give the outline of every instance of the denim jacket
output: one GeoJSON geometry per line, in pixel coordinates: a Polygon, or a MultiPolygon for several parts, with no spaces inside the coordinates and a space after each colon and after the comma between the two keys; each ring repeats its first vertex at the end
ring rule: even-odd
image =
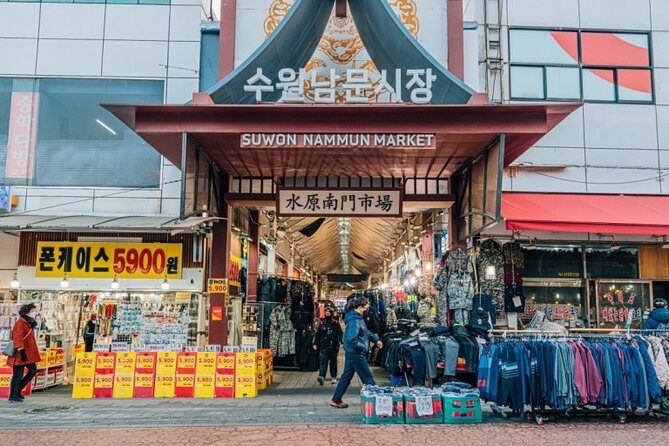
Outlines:
{"type": "Polygon", "coordinates": [[[344,349],[346,353],[353,354],[366,355],[369,351],[369,346],[370,342],[376,343],[379,339],[378,336],[372,333],[368,330],[363,318],[359,313],[354,310],[350,310],[345,316],[346,330],[344,342],[344,349]]]}

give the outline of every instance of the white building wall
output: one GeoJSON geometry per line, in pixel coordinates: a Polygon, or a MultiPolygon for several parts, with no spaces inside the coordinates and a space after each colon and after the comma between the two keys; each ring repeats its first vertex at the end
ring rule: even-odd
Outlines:
{"type": "MultiPolygon", "coordinates": [[[[651,53],[656,104],[602,104],[588,103],[565,120],[515,162],[520,168],[507,171],[504,184],[505,190],[599,193],[669,194],[669,3],[665,0],[504,0],[501,31],[504,59],[503,80],[504,101],[509,102],[509,58],[508,35],[509,27],[540,27],[617,31],[625,30],[651,32],[651,53]]],[[[481,45],[485,45],[485,31],[483,26],[478,26],[481,45]]],[[[482,8],[485,2],[497,4],[499,0],[479,0],[478,5],[482,8]]]]}
{"type": "MultiPolygon", "coordinates": [[[[140,79],[161,80],[165,82],[165,103],[186,103],[199,86],[200,27],[202,15],[201,0],[173,0],[171,5],[155,5],[24,3],[0,2],[0,77],[41,77],[107,79],[140,79]]],[[[178,215],[179,207],[180,171],[164,158],[162,164],[162,186],[156,189],[125,193],[117,188],[79,188],[13,187],[13,194],[19,196],[19,206],[13,210],[37,214],[62,215],[98,214],[105,215],[178,215]],[[40,207],[59,205],[40,212],[40,207]]]]}

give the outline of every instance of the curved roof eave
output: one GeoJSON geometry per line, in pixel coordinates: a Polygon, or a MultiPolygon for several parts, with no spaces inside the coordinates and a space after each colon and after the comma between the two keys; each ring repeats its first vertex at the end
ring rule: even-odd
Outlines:
{"type": "MultiPolygon", "coordinates": [[[[386,0],[348,0],[350,9],[359,33],[367,50],[375,64],[381,70],[387,70],[387,80],[391,85],[395,85],[395,69],[400,68],[404,74],[407,69],[425,69],[430,68],[437,77],[432,89],[432,104],[465,104],[475,92],[468,86],[449,71],[425,50],[422,46],[411,34],[394,12],[386,0]]],[[[402,84],[402,96],[406,101],[410,96],[410,91],[406,89],[406,79],[402,84]]]]}
{"type": "MultiPolygon", "coordinates": [[[[255,93],[243,91],[247,80],[256,75],[256,69],[262,67],[264,75],[276,83],[278,79],[278,71],[283,68],[291,68],[297,71],[305,66],[313,54],[325,30],[334,4],[334,0],[296,0],[284,18],[274,31],[253,54],[232,72],[205,92],[209,95],[215,104],[247,104],[256,103],[255,93]]],[[[264,93],[264,101],[275,102],[281,98],[281,91],[276,91],[264,93]]]]}

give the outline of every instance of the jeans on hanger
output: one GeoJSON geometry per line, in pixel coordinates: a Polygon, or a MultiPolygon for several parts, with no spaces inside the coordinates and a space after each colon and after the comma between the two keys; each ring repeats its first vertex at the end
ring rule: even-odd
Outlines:
{"type": "Polygon", "coordinates": [[[437,338],[440,350],[440,356],[444,363],[444,376],[456,376],[458,355],[460,347],[459,343],[454,338],[441,336],[437,338]]]}

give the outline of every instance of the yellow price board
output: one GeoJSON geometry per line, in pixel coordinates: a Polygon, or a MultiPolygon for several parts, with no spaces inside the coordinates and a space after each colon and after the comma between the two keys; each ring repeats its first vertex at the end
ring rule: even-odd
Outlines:
{"type": "Polygon", "coordinates": [[[214,375],[216,370],[217,353],[209,352],[198,352],[197,355],[197,362],[196,373],[199,375],[214,375]]]}
{"type": "Polygon", "coordinates": [[[177,352],[157,352],[157,371],[161,374],[168,374],[170,373],[174,375],[176,371],[177,359],[177,352]]]}
{"type": "Polygon", "coordinates": [[[213,293],[228,294],[228,280],[223,278],[220,279],[216,278],[209,278],[208,281],[208,293],[213,293]]]}
{"type": "Polygon", "coordinates": [[[53,242],[43,241],[37,243],[36,277],[44,277],[61,278],[66,274],[71,278],[112,278],[153,279],[181,279],[183,261],[181,244],[153,243],[112,243],[90,242],[53,242]]]}

